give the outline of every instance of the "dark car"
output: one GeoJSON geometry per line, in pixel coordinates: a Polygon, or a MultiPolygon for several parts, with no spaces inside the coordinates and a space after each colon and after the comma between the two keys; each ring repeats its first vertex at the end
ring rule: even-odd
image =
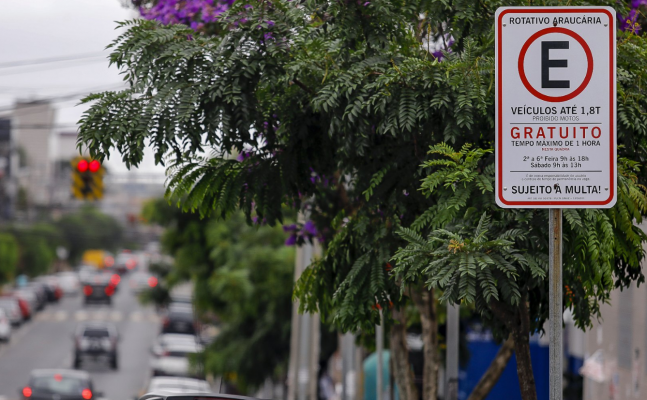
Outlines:
{"type": "Polygon", "coordinates": [[[196,323],[193,312],[192,306],[180,303],[171,303],[162,322],[162,328],[161,333],[175,333],[195,335],[197,331],[196,327],[196,323]]]}
{"type": "Polygon", "coordinates": [[[84,371],[79,371],[59,369],[41,369],[32,371],[28,384],[19,390],[23,400],[92,400],[103,395],[95,392],[90,375],[84,371]]]}
{"type": "Polygon", "coordinates": [[[83,361],[88,358],[97,360],[102,359],[106,360],[109,364],[111,368],[116,370],[118,367],[118,346],[119,336],[116,328],[112,323],[95,322],[80,325],[77,329],[74,335],[74,359],[73,363],[75,369],[80,368],[83,361]]]}
{"type": "Polygon", "coordinates": [[[112,303],[112,297],[114,294],[116,289],[108,274],[97,274],[83,284],[84,304],[99,303],[111,305],[112,303]]]}

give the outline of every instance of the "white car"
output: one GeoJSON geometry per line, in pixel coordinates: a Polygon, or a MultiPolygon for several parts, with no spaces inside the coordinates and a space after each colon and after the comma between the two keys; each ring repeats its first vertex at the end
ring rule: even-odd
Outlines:
{"type": "Polygon", "coordinates": [[[0,340],[1,340],[6,342],[10,340],[12,328],[11,327],[11,323],[5,312],[3,308],[0,308],[0,340]]]}
{"type": "Polygon", "coordinates": [[[78,275],[74,272],[60,272],[58,275],[59,280],[59,284],[61,288],[65,295],[75,295],[79,293],[80,287],[80,281],[78,275]]]}
{"type": "Polygon", "coordinates": [[[17,299],[10,297],[0,297],[0,309],[4,309],[6,315],[13,326],[18,326],[23,322],[23,318],[22,313],[20,309],[19,303],[17,299]]]}
{"type": "Polygon", "coordinates": [[[155,377],[150,380],[149,385],[147,389],[147,393],[158,392],[172,393],[176,394],[178,393],[182,394],[187,393],[214,393],[207,381],[198,379],[179,377],[155,377]]]}
{"type": "Polygon", "coordinates": [[[189,358],[193,355],[199,353],[203,350],[203,346],[197,343],[179,342],[171,342],[165,349],[164,353],[160,356],[150,361],[154,376],[179,376],[186,377],[200,375],[199,371],[192,368],[189,358]]]}
{"type": "Polygon", "coordinates": [[[196,336],[188,334],[177,334],[174,333],[170,334],[162,334],[158,336],[156,341],[154,345],[152,346],[151,351],[154,356],[157,357],[163,356],[166,351],[168,347],[174,343],[178,343],[180,344],[184,343],[193,344],[200,343],[198,338],[196,336]]]}

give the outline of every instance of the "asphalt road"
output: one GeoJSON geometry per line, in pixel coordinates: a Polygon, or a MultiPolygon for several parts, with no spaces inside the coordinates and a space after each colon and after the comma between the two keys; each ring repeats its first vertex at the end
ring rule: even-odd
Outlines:
{"type": "Polygon", "coordinates": [[[112,307],[104,306],[82,306],[82,295],[64,298],[57,304],[51,304],[38,314],[33,320],[14,329],[10,343],[0,345],[0,400],[19,400],[18,390],[27,383],[30,371],[37,368],[71,368],[73,345],[72,334],[79,323],[86,321],[105,320],[115,322],[121,337],[119,345],[119,369],[115,372],[106,365],[94,362],[87,362],[81,367],[91,373],[96,391],[103,392],[103,397],[112,400],[131,400],[145,388],[150,375],[150,347],[159,330],[159,319],[152,307],[143,307],[128,287],[128,276],[122,280],[120,290],[115,294],[112,307]]]}

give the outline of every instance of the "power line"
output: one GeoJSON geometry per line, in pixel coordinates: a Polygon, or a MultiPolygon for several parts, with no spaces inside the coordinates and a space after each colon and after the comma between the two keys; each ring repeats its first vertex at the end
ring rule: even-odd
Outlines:
{"type": "MultiPolygon", "coordinates": [[[[51,102],[57,102],[70,100],[74,99],[93,93],[115,89],[126,89],[123,83],[119,84],[115,84],[108,86],[96,87],[87,89],[83,91],[62,95],[43,98],[34,101],[51,102]]],[[[11,111],[17,110],[15,106],[8,107],[0,107],[0,112],[11,111]]],[[[32,113],[30,112],[23,113],[19,113],[15,116],[20,116],[32,113]]]]}
{"type": "Polygon", "coordinates": [[[95,58],[101,56],[106,57],[106,53],[103,52],[99,53],[88,53],[65,56],[35,59],[16,61],[10,62],[0,63],[0,69],[17,67],[33,65],[43,64],[56,62],[78,60],[91,58],[95,58]]]}
{"type": "Polygon", "coordinates": [[[0,77],[18,74],[32,73],[52,70],[54,69],[69,68],[81,66],[88,64],[102,62],[107,62],[107,58],[101,57],[103,58],[90,59],[72,64],[63,65],[59,65],[45,66],[45,68],[31,68],[8,71],[0,73],[0,77]]]}

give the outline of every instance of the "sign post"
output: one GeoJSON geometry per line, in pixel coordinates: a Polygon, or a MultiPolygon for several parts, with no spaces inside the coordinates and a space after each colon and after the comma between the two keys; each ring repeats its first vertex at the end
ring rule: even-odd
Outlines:
{"type": "Polygon", "coordinates": [[[497,205],[504,208],[549,208],[549,280],[550,400],[562,399],[562,290],[562,208],[609,208],[615,205],[617,176],[616,165],[616,13],[611,7],[502,7],[496,11],[496,156],[496,172],[495,193],[497,205]]]}

